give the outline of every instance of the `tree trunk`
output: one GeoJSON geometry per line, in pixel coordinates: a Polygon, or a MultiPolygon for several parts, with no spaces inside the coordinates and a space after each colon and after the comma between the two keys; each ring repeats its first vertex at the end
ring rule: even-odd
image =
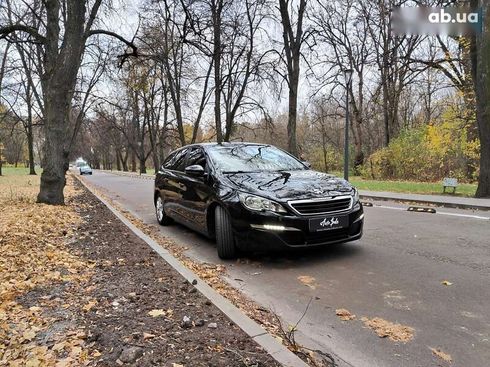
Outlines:
{"type": "Polygon", "coordinates": [[[121,156],[120,156],[122,164],[123,172],[128,172],[128,163],[127,165],[128,157],[128,153],[126,149],[125,153],[124,158],[121,151],[121,156]]]}
{"type": "Polygon", "coordinates": [[[214,74],[214,97],[215,99],[214,104],[215,122],[217,142],[220,143],[223,141],[221,117],[221,20],[222,0],[216,0],[212,2],[213,28],[213,52],[214,74]]]}
{"type": "Polygon", "coordinates": [[[288,122],[287,126],[288,144],[288,152],[295,156],[298,156],[296,127],[297,125],[297,94],[298,82],[297,79],[295,84],[292,80],[289,91],[289,99],[288,122]]]}
{"type": "MultiPolygon", "coordinates": [[[[483,23],[483,30],[481,34],[478,34],[472,43],[472,70],[476,99],[476,117],[480,142],[480,172],[478,186],[476,193],[476,197],[490,197],[490,94],[490,8],[488,0],[483,0],[479,2],[484,16],[483,23]]],[[[476,9],[477,1],[473,1],[472,4],[476,9]]]]}
{"type": "Polygon", "coordinates": [[[144,157],[143,157],[139,159],[139,162],[140,174],[145,174],[147,173],[146,168],[146,161],[144,157]]]}
{"type": "Polygon", "coordinates": [[[65,174],[69,167],[68,153],[64,148],[66,136],[65,129],[65,118],[68,114],[66,101],[63,101],[64,96],[55,91],[56,97],[48,96],[53,99],[45,104],[45,135],[43,171],[41,177],[40,191],[37,197],[37,202],[58,205],[64,205],[64,195],[63,190],[66,183],[65,174]]]}
{"type": "Polygon", "coordinates": [[[131,149],[131,170],[132,172],[136,172],[136,155],[133,149],[131,149]]]}
{"type": "Polygon", "coordinates": [[[33,136],[32,126],[32,122],[30,122],[27,128],[27,135],[28,151],[29,167],[30,171],[29,174],[32,175],[36,175],[35,168],[34,157],[33,136]]]}
{"type": "Polygon", "coordinates": [[[116,167],[117,171],[121,171],[121,160],[120,153],[119,149],[116,148],[115,152],[116,156],[116,167]]]}

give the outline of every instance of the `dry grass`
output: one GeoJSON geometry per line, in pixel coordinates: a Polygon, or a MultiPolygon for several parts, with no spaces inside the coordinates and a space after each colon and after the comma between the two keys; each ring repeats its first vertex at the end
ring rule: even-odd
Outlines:
{"type": "Polygon", "coordinates": [[[5,175],[0,177],[0,206],[6,206],[4,205],[23,203],[34,203],[39,189],[40,180],[40,176],[32,176],[16,174],[11,175],[5,175]]]}

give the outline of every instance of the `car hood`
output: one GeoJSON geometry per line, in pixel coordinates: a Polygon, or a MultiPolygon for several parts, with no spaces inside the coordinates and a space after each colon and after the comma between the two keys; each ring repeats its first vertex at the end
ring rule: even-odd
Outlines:
{"type": "Polygon", "coordinates": [[[296,171],[285,171],[234,173],[223,174],[228,182],[237,190],[255,194],[275,200],[281,201],[296,200],[312,198],[319,198],[329,196],[334,196],[351,193],[353,188],[347,181],[328,174],[310,170],[298,170],[296,171]]]}

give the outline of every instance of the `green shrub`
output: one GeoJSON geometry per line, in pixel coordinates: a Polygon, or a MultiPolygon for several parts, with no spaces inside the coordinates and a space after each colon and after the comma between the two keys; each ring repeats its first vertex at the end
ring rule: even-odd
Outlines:
{"type": "Polygon", "coordinates": [[[361,170],[361,174],[364,178],[377,179],[386,179],[432,181],[440,180],[444,177],[455,177],[462,181],[474,181],[478,176],[479,141],[469,139],[467,122],[463,121],[450,106],[439,120],[433,124],[405,130],[396,138],[392,140],[388,147],[378,150],[369,157],[361,170]]]}

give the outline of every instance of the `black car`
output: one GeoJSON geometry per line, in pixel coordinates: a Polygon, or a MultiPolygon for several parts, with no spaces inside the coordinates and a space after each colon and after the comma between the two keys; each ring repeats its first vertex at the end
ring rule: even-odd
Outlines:
{"type": "Polygon", "coordinates": [[[331,175],[311,170],[308,165],[284,151],[273,146],[253,143],[206,143],[186,146],[173,152],[169,155],[156,175],[154,197],[157,221],[164,226],[174,220],[217,240],[218,256],[227,259],[236,257],[238,249],[247,250],[268,250],[274,248],[297,248],[351,241],[361,238],[364,214],[357,190],[346,181],[331,175]]]}

